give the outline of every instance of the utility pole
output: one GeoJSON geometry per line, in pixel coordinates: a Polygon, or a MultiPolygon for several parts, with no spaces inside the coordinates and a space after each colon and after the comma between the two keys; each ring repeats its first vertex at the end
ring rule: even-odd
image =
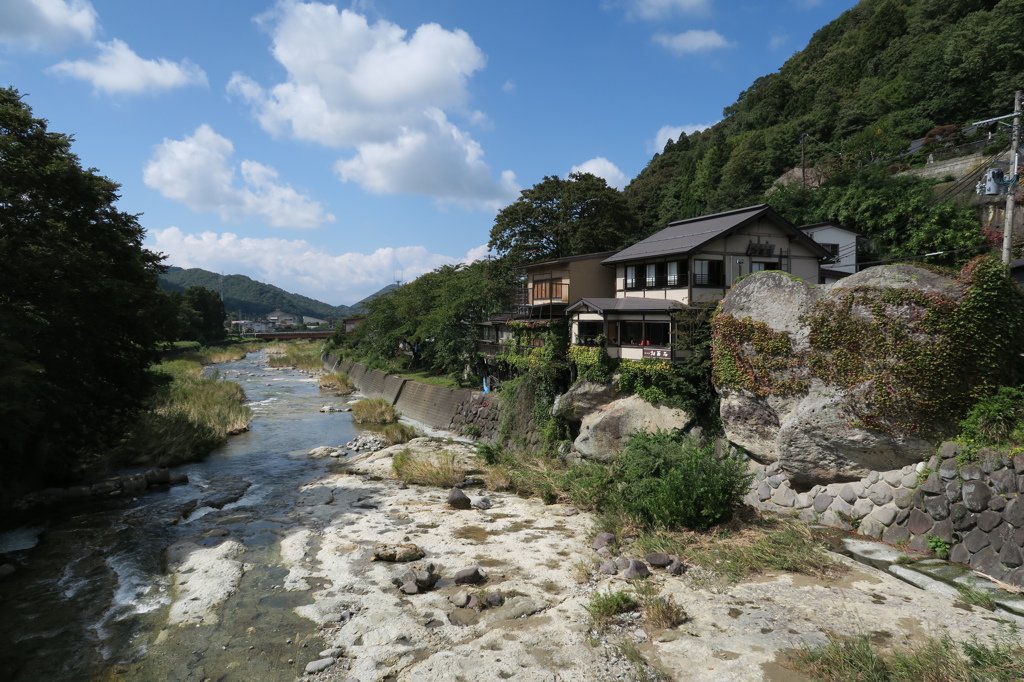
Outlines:
{"type": "Polygon", "coordinates": [[[1011,261],[1011,250],[1016,194],[1016,189],[1013,185],[1021,186],[1016,181],[1018,170],[1018,147],[1020,143],[1021,119],[1021,105],[1022,91],[1016,90],[1014,97],[1014,114],[1011,138],[1011,151],[1012,155],[1011,178],[1007,191],[1003,233],[1002,262],[1008,266],[1011,261]]]}

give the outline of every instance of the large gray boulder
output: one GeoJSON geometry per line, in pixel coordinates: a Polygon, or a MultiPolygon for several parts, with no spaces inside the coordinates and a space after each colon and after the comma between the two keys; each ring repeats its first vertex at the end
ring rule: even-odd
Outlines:
{"type": "Polygon", "coordinates": [[[675,430],[686,428],[692,421],[691,415],[680,409],[654,405],[637,396],[633,395],[612,402],[583,417],[580,434],[575,440],[573,449],[583,457],[600,461],[609,461],[621,454],[632,433],[639,431],[675,430]]]}
{"type": "MultiPolygon", "coordinates": [[[[748,278],[733,287],[722,303],[718,314],[763,323],[776,332],[787,332],[792,343],[793,368],[790,376],[803,382],[806,389],[790,394],[783,393],[760,395],[744,388],[716,386],[720,399],[720,414],[727,439],[761,462],[779,462],[795,481],[807,484],[859,479],[872,470],[898,469],[934,453],[935,442],[911,434],[859,426],[847,408],[851,395],[871,387],[865,383],[848,390],[821,380],[802,363],[801,356],[810,350],[809,329],[805,321],[817,302],[828,297],[838,298],[851,288],[910,288],[955,299],[962,295],[964,289],[958,281],[915,266],[905,265],[870,268],[831,285],[815,286],[780,273],[766,272],[748,278]]],[[[909,320],[914,311],[896,311],[894,315],[906,314],[909,320]]]]}
{"type": "Polygon", "coordinates": [[[571,422],[580,423],[585,416],[610,403],[621,396],[612,384],[594,382],[587,379],[580,379],[563,394],[556,397],[552,409],[552,414],[571,422]]]}

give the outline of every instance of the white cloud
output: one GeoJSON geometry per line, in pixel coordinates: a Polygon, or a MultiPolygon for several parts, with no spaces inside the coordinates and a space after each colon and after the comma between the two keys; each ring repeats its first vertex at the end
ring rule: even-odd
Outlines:
{"type": "Polygon", "coordinates": [[[337,164],[341,180],[358,182],[370,192],[428,194],[443,202],[489,207],[509,200],[508,170],[497,179],[483,160],[480,146],[448,119],[458,113],[472,123],[487,121],[483,113],[468,110],[468,79],[485,66],[485,56],[466,32],[424,23],[410,35],[405,29],[384,20],[371,24],[363,15],[331,5],[284,0],[271,12],[257,19],[272,34],[272,54],[287,69],[287,81],[266,88],[244,74],[235,73],[228,84],[228,91],[249,103],[263,129],[276,136],[286,135],[328,146],[355,149],[356,155],[337,164]],[[435,155],[428,172],[421,166],[426,150],[435,155]]]}
{"type": "Polygon", "coordinates": [[[369,254],[351,253],[332,255],[322,248],[303,240],[245,238],[232,233],[204,232],[200,234],[185,234],[179,227],[150,231],[146,246],[156,251],[168,254],[168,264],[186,268],[197,267],[217,272],[242,273],[282,288],[334,304],[351,304],[393,282],[397,271],[405,282],[443,265],[474,261],[487,255],[486,245],[472,249],[463,257],[434,254],[422,246],[383,248],[369,254]]]}
{"type": "Polygon", "coordinates": [[[666,34],[662,33],[654,35],[654,41],[673,52],[677,54],[687,54],[736,46],[716,31],[712,30],[705,31],[701,30],[689,30],[679,34],[666,34]]]}
{"type": "Polygon", "coordinates": [[[516,88],[515,83],[510,80],[506,80],[502,86],[502,91],[506,93],[511,93],[515,92],[516,88]]]}
{"type": "Polygon", "coordinates": [[[482,160],[483,153],[478,144],[467,135],[449,123],[441,111],[434,109],[425,115],[434,124],[430,128],[405,131],[395,139],[384,142],[359,145],[357,155],[351,159],[337,161],[335,169],[342,181],[357,181],[365,190],[378,194],[412,193],[433,196],[443,203],[455,203],[469,207],[477,206],[496,210],[518,196],[519,188],[511,171],[504,172],[500,186],[496,187],[488,168],[482,160]]]}
{"type": "Polygon", "coordinates": [[[231,141],[217,134],[210,126],[202,124],[193,135],[181,140],[166,140],[155,148],[154,155],[144,168],[143,178],[146,185],[198,212],[216,212],[223,220],[232,221],[258,216],[274,227],[296,227],[311,228],[335,220],[333,215],[325,213],[320,203],[280,182],[274,169],[254,161],[244,160],[239,163],[237,169],[241,177],[241,187],[237,184],[236,167],[229,162],[234,150],[231,141]]]}
{"type": "Polygon", "coordinates": [[[788,34],[776,34],[771,37],[769,41],[769,49],[774,50],[778,49],[785,45],[789,41],[790,37],[788,34]]]}
{"type": "Polygon", "coordinates": [[[662,19],[676,13],[693,13],[702,14],[707,12],[710,8],[710,0],[628,0],[629,15],[649,20],[662,19]]]}
{"type": "Polygon", "coordinates": [[[681,126],[662,126],[657,132],[654,139],[648,145],[648,153],[659,153],[663,151],[666,143],[671,139],[677,142],[682,134],[688,135],[714,126],[718,121],[702,124],[689,124],[681,126]]]}
{"type": "Polygon", "coordinates": [[[19,47],[36,50],[41,49],[57,50],[71,43],[92,38],[97,29],[97,12],[87,0],[3,0],[0,4],[0,43],[13,47],[19,47]]]}
{"type": "Polygon", "coordinates": [[[176,63],[162,58],[158,60],[147,60],[140,57],[123,41],[115,39],[108,43],[98,43],[99,55],[94,61],[65,61],[49,68],[48,72],[66,75],[90,82],[96,90],[101,90],[111,93],[127,92],[132,93],[165,90],[188,85],[207,85],[206,75],[201,68],[186,59],[176,63]]]}
{"type": "Polygon", "coordinates": [[[610,161],[603,157],[597,157],[581,164],[572,167],[570,174],[579,172],[582,173],[589,173],[605,179],[609,186],[620,189],[626,184],[627,180],[626,176],[610,161]]]}

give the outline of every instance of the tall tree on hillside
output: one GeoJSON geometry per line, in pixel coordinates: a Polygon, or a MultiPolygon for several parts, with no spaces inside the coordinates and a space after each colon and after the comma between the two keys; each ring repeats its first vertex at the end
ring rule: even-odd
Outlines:
{"type": "Polygon", "coordinates": [[[141,247],[144,232],[135,216],[115,209],[118,185],[93,170],[84,170],[71,150],[71,137],[47,131],[46,121],[36,118],[14,89],[0,89],[0,263],[0,346],[6,367],[0,379],[0,488],[35,474],[69,472],[81,451],[110,440],[150,392],[154,380],[149,372],[169,309],[156,286],[162,257],[141,247]]]}
{"type": "Polygon", "coordinates": [[[552,175],[530,188],[522,191],[519,199],[499,212],[491,231],[489,245],[506,265],[512,266],[563,257],[617,249],[639,240],[639,226],[636,218],[621,192],[609,186],[604,179],[588,173],[572,173],[566,180],[552,175]]]}

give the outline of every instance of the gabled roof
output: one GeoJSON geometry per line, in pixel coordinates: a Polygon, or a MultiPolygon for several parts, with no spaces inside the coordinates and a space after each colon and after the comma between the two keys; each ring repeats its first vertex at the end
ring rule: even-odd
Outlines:
{"type": "Polygon", "coordinates": [[[639,297],[626,297],[624,298],[583,298],[570,306],[565,310],[566,314],[577,312],[607,312],[611,311],[630,312],[664,312],[685,307],[679,301],[663,299],[651,299],[639,297]]]}
{"type": "Polygon", "coordinates": [[[611,256],[617,252],[614,251],[591,253],[546,260],[517,266],[520,269],[527,269],[540,266],[547,266],[584,260],[594,259],[611,256]]]}
{"type": "Polygon", "coordinates": [[[860,238],[867,238],[862,233],[843,226],[835,222],[828,221],[801,226],[797,229],[804,231],[821,228],[830,227],[842,230],[852,234],[860,238]]]}
{"type": "Polygon", "coordinates": [[[760,204],[751,207],[670,223],[665,229],[619,252],[601,263],[608,265],[629,261],[661,257],[677,254],[686,254],[716,239],[734,232],[754,221],[764,217],[789,232],[798,240],[823,257],[829,255],[828,251],[815,242],[766,204],[760,204]]]}

